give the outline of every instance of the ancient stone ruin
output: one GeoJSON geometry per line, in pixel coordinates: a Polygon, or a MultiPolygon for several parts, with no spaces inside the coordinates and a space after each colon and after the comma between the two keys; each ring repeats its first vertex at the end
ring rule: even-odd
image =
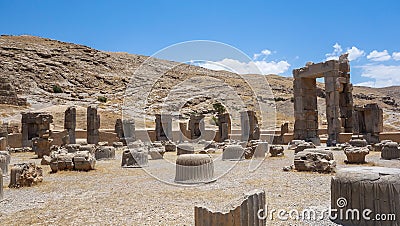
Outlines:
{"type": "Polygon", "coordinates": [[[89,106],[87,109],[87,143],[90,144],[98,144],[99,140],[99,136],[100,120],[100,115],[98,115],[96,106],[89,106]]]}
{"type": "Polygon", "coordinates": [[[260,137],[260,130],[257,117],[256,118],[256,113],[253,111],[243,111],[245,112],[240,112],[241,116],[241,126],[242,136],[241,141],[258,140],[260,137]]]}
{"type": "Polygon", "coordinates": [[[176,146],[177,150],[177,155],[188,154],[194,154],[194,148],[193,144],[187,143],[181,143],[176,146]]]}
{"type": "Polygon", "coordinates": [[[14,88],[11,83],[9,78],[3,76],[1,77],[0,78],[0,104],[5,104],[12,105],[23,106],[27,105],[27,99],[18,97],[16,92],[14,88]]]}
{"type": "Polygon", "coordinates": [[[345,160],[346,163],[353,164],[361,164],[366,162],[365,160],[365,156],[369,154],[369,148],[349,147],[344,149],[344,153],[346,154],[347,160],[345,160]]]}
{"type": "Polygon", "coordinates": [[[45,143],[50,140],[48,138],[51,134],[50,125],[53,121],[53,117],[50,114],[42,112],[23,112],[22,115],[22,121],[21,119],[22,127],[22,147],[31,147],[33,143],[33,138],[41,138],[38,145],[42,145],[46,146],[50,147],[50,145],[45,143]]]}
{"type": "Polygon", "coordinates": [[[68,136],[68,141],[67,143],[71,144],[75,144],[76,142],[76,137],[75,133],[76,125],[76,108],[74,107],[68,107],[65,112],[64,123],[64,128],[67,132],[68,136]]]}
{"type": "Polygon", "coordinates": [[[254,190],[244,194],[242,198],[233,204],[226,208],[222,210],[212,210],[206,207],[202,206],[195,206],[195,225],[198,226],[221,225],[254,226],[261,226],[266,225],[266,217],[268,213],[265,213],[266,200],[265,197],[265,192],[260,190],[254,190]]]}
{"type": "Polygon", "coordinates": [[[219,142],[222,142],[227,139],[229,139],[229,134],[231,134],[231,121],[229,113],[222,113],[224,114],[219,114],[217,115],[218,125],[218,132],[219,138],[218,136],[216,140],[219,142]]]}
{"type": "MultiPolygon", "coordinates": [[[[352,167],[340,169],[337,173],[336,176],[331,179],[331,209],[335,209],[344,213],[350,210],[355,210],[359,211],[360,215],[367,209],[373,211],[367,216],[376,216],[376,214],[388,213],[395,214],[396,217],[400,215],[400,189],[400,169],[380,167],[352,167]]],[[[374,224],[374,221],[368,220],[364,217],[354,218],[339,217],[333,220],[336,223],[343,225],[397,225],[398,221],[382,221],[383,224],[374,224]]]]}
{"type": "Polygon", "coordinates": [[[381,158],[387,160],[396,159],[400,158],[400,151],[399,146],[397,142],[386,142],[383,146],[381,153],[381,158]]]}
{"type": "Polygon", "coordinates": [[[43,175],[42,168],[38,166],[37,166],[33,163],[23,163],[19,164],[15,164],[11,169],[10,177],[10,181],[9,188],[29,187],[38,184],[38,183],[43,181],[43,175]]]}
{"type": "Polygon", "coordinates": [[[190,132],[190,139],[196,139],[200,137],[201,137],[202,133],[204,133],[205,129],[204,119],[204,115],[200,114],[201,115],[192,114],[191,116],[190,114],[189,126],[188,128],[190,132]]]}
{"type": "Polygon", "coordinates": [[[329,151],[317,149],[304,149],[306,150],[300,152],[295,155],[294,162],[295,169],[298,171],[309,171],[325,173],[330,173],[335,171],[336,167],[336,162],[335,162],[333,157],[333,153],[329,151]]]}
{"type": "Polygon", "coordinates": [[[348,58],[348,54],[340,56],[339,60],[332,60],[317,64],[309,63],[303,68],[293,70],[294,84],[294,112],[295,116],[294,135],[294,139],[310,141],[318,145],[320,141],[318,134],[318,116],[317,103],[316,78],[323,77],[325,81],[326,103],[326,116],[328,124],[328,139],[327,144],[335,143],[343,126],[345,133],[353,133],[353,110],[352,85],[350,82],[350,67],[348,58]]]}
{"type": "Polygon", "coordinates": [[[143,150],[139,150],[126,149],[123,151],[122,158],[121,167],[127,168],[131,167],[136,168],[144,167],[148,165],[148,152],[143,150]]]}
{"type": "Polygon", "coordinates": [[[222,160],[232,160],[237,161],[242,160],[244,159],[245,149],[240,145],[227,145],[223,151],[222,158],[222,160]]]}
{"type": "Polygon", "coordinates": [[[68,170],[85,171],[94,170],[95,168],[96,160],[94,156],[88,151],[79,151],[71,153],[60,150],[60,151],[53,153],[52,154],[50,162],[50,167],[53,173],[58,172],[56,171],[68,170]]]}
{"type": "Polygon", "coordinates": [[[185,154],[177,157],[176,163],[176,167],[175,182],[180,183],[188,184],[205,183],[212,181],[214,176],[214,165],[213,160],[211,156],[207,154],[185,154]]]}
{"type": "Polygon", "coordinates": [[[172,134],[172,116],[167,114],[157,114],[155,115],[156,117],[155,122],[156,126],[155,130],[156,136],[156,140],[158,141],[167,140],[171,140],[172,134]]]}
{"type": "Polygon", "coordinates": [[[53,140],[50,137],[52,133],[50,129],[50,125],[53,121],[53,116],[47,113],[39,112],[30,112],[26,113],[22,113],[22,146],[31,146],[33,150],[38,156],[38,158],[42,158],[44,154],[45,155],[50,155],[50,149],[53,140]]]}
{"type": "Polygon", "coordinates": [[[111,146],[97,146],[95,150],[95,156],[96,160],[102,160],[115,159],[115,148],[111,146]]]}
{"type": "Polygon", "coordinates": [[[4,196],[3,189],[3,173],[1,169],[0,170],[0,202],[2,200],[4,196]]]}
{"type": "Polygon", "coordinates": [[[284,147],[280,145],[271,145],[269,151],[271,155],[271,157],[276,157],[285,155],[284,154],[284,147]]]}
{"type": "Polygon", "coordinates": [[[8,167],[11,161],[11,156],[9,152],[7,151],[0,151],[0,169],[2,170],[3,174],[4,175],[8,175],[8,167]]]}
{"type": "Polygon", "coordinates": [[[353,121],[354,121],[353,126],[353,134],[362,134],[368,143],[379,143],[379,135],[383,130],[383,110],[375,103],[373,104],[368,104],[364,106],[354,106],[353,121]]]}

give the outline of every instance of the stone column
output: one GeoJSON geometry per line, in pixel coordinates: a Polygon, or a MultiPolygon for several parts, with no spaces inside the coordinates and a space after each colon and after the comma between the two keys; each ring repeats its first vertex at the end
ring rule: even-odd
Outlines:
{"type": "Polygon", "coordinates": [[[135,121],[132,119],[124,119],[122,122],[123,130],[123,134],[124,140],[127,144],[128,143],[132,142],[136,140],[135,131],[135,121]]]}
{"type": "Polygon", "coordinates": [[[98,144],[99,140],[99,136],[100,120],[100,115],[97,114],[97,107],[95,106],[89,106],[87,109],[87,143],[90,144],[98,144]]]}
{"type": "Polygon", "coordinates": [[[155,118],[156,128],[155,130],[156,134],[156,139],[157,141],[166,140],[172,140],[172,117],[171,115],[163,114],[156,114],[156,120],[155,118]]]}
{"type": "Polygon", "coordinates": [[[339,93],[340,87],[339,71],[332,71],[324,73],[325,80],[326,102],[326,114],[328,125],[328,143],[334,141],[338,141],[338,136],[341,131],[340,111],[339,102],[340,97],[339,93]]]}
{"type": "Polygon", "coordinates": [[[28,113],[21,113],[22,114],[21,125],[22,129],[21,127],[22,137],[22,147],[27,147],[31,146],[29,139],[29,126],[27,120],[28,122],[28,113]]]}
{"type": "Polygon", "coordinates": [[[65,112],[64,124],[64,128],[67,132],[69,137],[69,143],[71,144],[75,144],[76,142],[76,137],[75,133],[76,125],[76,108],[72,106],[73,107],[68,107],[65,112]]]}
{"type": "Polygon", "coordinates": [[[0,200],[2,200],[4,196],[3,195],[3,174],[1,168],[0,171],[0,200]]]}
{"type": "Polygon", "coordinates": [[[124,137],[123,125],[122,124],[122,119],[117,119],[115,125],[115,132],[118,138],[120,139],[124,137]]]}

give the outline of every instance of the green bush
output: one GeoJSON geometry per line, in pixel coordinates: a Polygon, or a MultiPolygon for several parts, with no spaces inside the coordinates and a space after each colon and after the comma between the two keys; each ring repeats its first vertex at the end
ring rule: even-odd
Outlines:
{"type": "Polygon", "coordinates": [[[98,99],[99,102],[106,103],[107,102],[107,98],[103,96],[99,96],[98,99]]]}
{"type": "Polygon", "coordinates": [[[63,91],[61,87],[57,85],[53,85],[53,93],[63,93],[63,91]]]}
{"type": "Polygon", "coordinates": [[[213,104],[213,107],[216,113],[217,112],[219,114],[223,114],[226,110],[226,109],[221,103],[217,102],[213,104]]]}

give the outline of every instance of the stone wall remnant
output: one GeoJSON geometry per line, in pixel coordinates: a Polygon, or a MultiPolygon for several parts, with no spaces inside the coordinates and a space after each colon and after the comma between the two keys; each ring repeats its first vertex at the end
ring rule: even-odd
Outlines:
{"type": "Polygon", "coordinates": [[[99,140],[100,117],[100,116],[97,112],[97,106],[88,106],[87,111],[87,143],[90,144],[98,144],[99,140]]]}
{"type": "Polygon", "coordinates": [[[218,125],[219,136],[217,139],[218,142],[222,142],[229,138],[229,136],[231,133],[231,121],[229,113],[222,113],[224,114],[219,114],[217,115],[218,125]]]}
{"type": "Polygon", "coordinates": [[[354,120],[353,121],[353,133],[363,135],[369,143],[379,143],[379,135],[383,130],[383,110],[375,102],[374,104],[367,104],[363,106],[354,106],[353,116],[354,120]]]}
{"type": "Polygon", "coordinates": [[[158,114],[154,115],[156,116],[155,122],[156,126],[155,131],[156,135],[156,139],[157,141],[168,140],[172,140],[172,116],[168,114],[158,114]]]}
{"type": "Polygon", "coordinates": [[[260,137],[260,130],[257,117],[255,112],[253,111],[243,111],[245,112],[240,112],[241,116],[241,140],[243,141],[258,140],[260,137]]]}
{"type": "Polygon", "coordinates": [[[261,190],[255,190],[245,193],[243,197],[239,200],[232,204],[229,209],[217,210],[213,210],[208,208],[204,206],[195,206],[195,225],[198,226],[221,225],[249,226],[261,226],[266,225],[266,219],[257,216],[265,216],[269,213],[264,213],[266,204],[265,192],[261,190]]]}
{"type": "Polygon", "coordinates": [[[122,119],[117,119],[115,125],[115,132],[117,135],[117,136],[124,145],[127,145],[127,143],[132,142],[136,140],[135,129],[135,121],[132,119],[128,119],[120,120],[122,119]]]}
{"type": "Polygon", "coordinates": [[[148,152],[143,149],[128,149],[128,148],[123,151],[122,158],[121,166],[125,168],[130,168],[128,167],[137,168],[144,167],[148,165],[148,152]]]}
{"type": "Polygon", "coordinates": [[[53,141],[50,137],[52,133],[50,129],[50,125],[53,121],[53,116],[47,113],[40,112],[38,113],[22,113],[23,130],[22,134],[23,140],[23,144],[31,143],[33,151],[37,154],[38,158],[42,158],[45,155],[50,155],[50,148],[53,141]]]}
{"type": "Polygon", "coordinates": [[[336,167],[336,163],[333,158],[333,152],[317,149],[304,149],[306,150],[300,152],[295,155],[294,162],[295,169],[298,171],[309,171],[325,173],[329,173],[334,172],[336,167]]]}
{"type": "Polygon", "coordinates": [[[280,145],[271,145],[269,151],[271,155],[271,157],[276,157],[285,155],[284,154],[284,147],[280,145]]]}
{"type": "Polygon", "coordinates": [[[115,148],[112,146],[97,146],[95,150],[95,156],[96,160],[102,160],[115,159],[115,148]]]}
{"type": "Polygon", "coordinates": [[[227,145],[223,151],[222,158],[222,160],[228,160],[239,161],[244,159],[245,149],[240,145],[227,145]]]}
{"type": "Polygon", "coordinates": [[[190,117],[188,127],[189,125],[188,129],[190,132],[190,139],[195,140],[193,139],[198,139],[203,133],[204,135],[205,128],[204,119],[204,115],[200,114],[201,115],[192,114],[190,117]]]}

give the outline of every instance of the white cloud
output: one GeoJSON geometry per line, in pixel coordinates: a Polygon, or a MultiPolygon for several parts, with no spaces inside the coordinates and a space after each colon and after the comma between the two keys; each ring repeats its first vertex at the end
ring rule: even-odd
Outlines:
{"type": "Polygon", "coordinates": [[[391,59],[391,56],[389,55],[387,50],[381,51],[383,52],[379,52],[376,50],[374,50],[368,54],[367,59],[371,60],[372,61],[386,61],[391,59]]]}
{"type": "Polygon", "coordinates": [[[256,60],[259,59],[262,55],[264,60],[267,56],[268,56],[272,54],[272,51],[268,50],[269,49],[265,49],[263,50],[259,53],[254,54],[253,56],[253,60],[256,60]]]}
{"type": "Polygon", "coordinates": [[[353,47],[347,49],[346,53],[350,54],[349,55],[348,57],[349,61],[353,61],[366,54],[365,53],[364,51],[357,48],[358,47],[353,46],[353,47]]]}
{"type": "Polygon", "coordinates": [[[343,51],[341,45],[337,43],[333,46],[334,50],[332,53],[325,54],[326,58],[326,61],[331,60],[338,60],[339,58],[339,56],[342,52],[343,51]]]}
{"type": "Polygon", "coordinates": [[[287,72],[290,66],[290,64],[286,61],[281,61],[277,62],[273,61],[265,61],[263,60],[259,61],[241,62],[234,59],[230,59],[226,58],[221,61],[201,63],[197,65],[199,66],[214,70],[225,70],[240,74],[281,74],[287,72]]]}
{"type": "Polygon", "coordinates": [[[373,79],[372,81],[356,84],[357,85],[366,85],[374,87],[384,87],[391,86],[400,85],[400,66],[394,65],[385,65],[379,64],[381,65],[371,65],[357,66],[355,67],[360,68],[362,69],[361,76],[373,79]]]}
{"type": "MultiPolygon", "coordinates": [[[[353,61],[366,54],[365,53],[363,50],[361,50],[354,46],[350,47],[352,48],[347,48],[346,53],[350,54],[349,55],[348,57],[349,61],[353,61]]],[[[327,61],[330,60],[338,60],[340,55],[343,54],[343,50],[340,44],[336,43],[333,47],[334,49],[332,53],[325,54],[326,58],[325,60],[327,61]]]]}
{"type": "Polygon", "coordinates": [[[392,57],[395,61],[399,61],[400,59],[400,52],[394,52],[392,53],[392,57]]]}

